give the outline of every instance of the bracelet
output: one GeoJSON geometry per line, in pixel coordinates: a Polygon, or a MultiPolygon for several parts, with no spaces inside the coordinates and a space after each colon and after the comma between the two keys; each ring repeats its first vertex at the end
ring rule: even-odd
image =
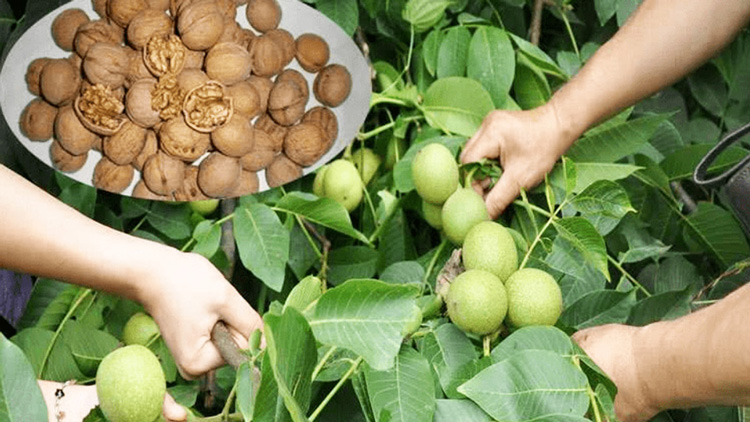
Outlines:
{"type": "Polygon", "coordinates": [[[65,413],[60,410],[60,406],[62,398],[65,397],[64,389],[69,386],[74,384],[77,382],[74,380],[68,380],[62,384],[60,388],[56,389],[55,394],[56,399],[55,402],[55,416],[57,422],[61,422],[65,417],[65,413]]]}

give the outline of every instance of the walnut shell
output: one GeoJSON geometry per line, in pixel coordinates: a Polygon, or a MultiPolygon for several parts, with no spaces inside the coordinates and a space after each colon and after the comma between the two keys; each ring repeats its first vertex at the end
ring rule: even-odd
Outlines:
{"type": "Polygon", "coordinates": [[[199,69],[189,68],[185,68],[177,77],[178,85],[183,91],[188,92],[197,87],[209,81],[210,80],[207,74],[199,69]]]}
{"type": "Polygon", "coordinates": [[[235,115],[240,114],[249,119],[253,119],[261,113],[260,97],[256,89],[247,81],[242,81],[226,88],[226,92],[229,97],[233,98],[233,102],[235,115]]]}
{"type": "Polygon", "coordinates": [[[200,0],[188,4],[178,12],[177,23],[178,31],[181,36],[183,43],[189,48],[193,50],[206,50],[213,46],[220,38],[224,30],[224,17],[215,2],[210,0],[200,0]]]}
{"type": "Polygon", "coordinates": [[[71,64],[76,69],[79,74],[82,70],[82,66],[83,60],[77,53],[71,53],[68,57],[67,59],[71,64]]]}
{"type": "Polygon", "coordinates": [[[78,118],[72,106],[68,105],[61,108],[58,112],[54,124],[54,128],[55,138],[65,150],[74,155],[79,155],[84,154],[89,151],[97,140],[98,136],[86,128],[78,118]]]}
{"type": "Polygon", "coordinates": [[[231,118],[233,114],[233,102],[232,98],[226,95],[224,85],[216,81],[211,80],[189,91],[186,95],[182,109],[187,125],[197,131],[207,133],[211,132],[227,123],[231,118]]]}
{"type": "Polygon", "coordinates": [[[220,153],[214,152],[201,162],[198,175],[198,184],[200,188],[207,196],[215,198],[220,198],[224,197],[233,191],[239,183],[239,179],[242,169],[238,159],[226,156],[220,153]]]}
{"type": "Polygon", "coordinates": [[[306,100],[303,92],[296,82],[280,82],[275,84],[270,94],[268,108],[269,113],[274,120],[279,124],[283,126],[291,126],[298,122],[303,116],[305,112],[306,100]]]}
{"type": "Polygon", "coordinates": [[[328,142],[334,142],[338,136],[338,121],[334,113],[326,107],[320,106],[316,106],[307,111],[302,120],[303,123],[314,123],[320,126],[324,131],[326,133],[328,142]]]}
{"type": "Polygon", "coordinates": [[[130,165],[121,166],[114,163],[105,157],[103,157],[97,164],[94,170],[93,181],[93,185],[100,189],[116,193],[122,193],[131,183],[134,176],[134,170],[130,165]]]}
{"type": "Polygon", "coordinates": [[[277,28],[269,31],[264,36],[272,39],[276,44],[283,54],[283,68],[290,64],[293,60],[296,54],[295,38],[286,30],[277,28]]]}
{"type": "Polygon", "coordinates": [[[269,78],[252,75],[247,81],[253,86],[258,93],[260,100],[261,113],[267,112],[268,100],[270,96],[270,92],[273,88],[274,84],[273,81],[269,78]]]}
{"type": "Polygon", "coordinates": [[[299,36],[296,41],[296,57],[301,67],[307,71],[313,73],[319,72],[328,62],[330,58],[330,50],[326,41],[318,35],[307,33],[299,36]]]}
{"type": "Polygon", "coordinates": [[[108,16],[114,23],[123,28],[127,28],[132,19],[141,11],[150,7],[146,0],[108,0],[107,7],[107,12],[108,16]]]}
{"type": "Polygon", "coordinates": [[[127,41],[134,47],[139,50],[143,49],[151,38],[155,36],[165,37],[173,33],[173,20],[164,11],[160,10],[147,8],[141,11],[133,17],[127,28],[127,41]]]}
{"type": "Polygon", "coordinates": [[[281,154],[275,158],[273,162],[266,168],[266,178],[267,182],[270,187],[277,187],[300,178],[303,174],[302,168],[283,154],[281,154]]]}
{"type": "Polygon", "coordinates": [[[198,51],[192,50],[188,48],[186,51],[186,55],[184,69],[195,69],[202,70],[206,54],[204,51],[198,51]]]}
{"type": "Polygon", "coordinates": [[[159,195],[169,196],[183,185],[185,169],[186,166],[184,162],[176,158],[170,156],[162,152],[158,152],[147,160],[143,167],[143,179],[148,188],[153,192],[159,195]]]}
{"type": "Polygon", "coordinates": [[[107,6],[108,0],[92,0],[92,4],[95,11],[99,16],[100,18],[105,19],[107,18],[107,6]]]}
{"type": "Polygon", "coordinates": [[[166,35],[160,34],[156,34],[147,41],[143,51],[143,58],[145,65],[150,72],[156,76],[159,77],[169,74],[175,75],[181,72],[185,65],[187,54],[187,49],[178,36],[171,34],[166,35]]]}
{"type": "Polygon", "coordinates": [[[280,6],[276,0],[250,0],[247,2],[246,17],[253,28],[260,32],[264,33],[273,29],[277,28],[280,22],[282,12],[280,6]]]}
{"type": "Polygon", "coordinates": [[[249,153],[240,158],[240,162],[244,170],[255,172],[259,171],[267,167],[274,159],[279,154],[271,138],[263,131],[255,129],[254,134],[254,147],[249,153]]]}
{"type": "Polygon", "coordinates": [[[132,162],[133,167],[139,171],[142,171],[145,163],[151,156],[155,155],[158,151],[158,140],[156,132],[153,130],[148,130],[145,139],[145,143],[141,151],[132,162]]]}
{"type": "Polygon", "coordinates": [[[37,141],[41,142],[49,140],[53,136],[54,130],[54,125],[58,112],[57,108],[38,98],[36,98],[29,103],[25,108],[22,113],[20,121],[20,128],[23,134],[32,141],[37,141]]]}
{"type": "Polygon", "coordinates": [[[246,79],[250,74],[252,62],[250,53],[244,47],[232,42],[218,43],[208,51],[205,61],[205,67],[207,75],[212,79],[220,82],[226,85],[230,85],[246,79]]]}
{"type": "Polygon", "coordinates": [[[195,161],[208,151],[210,144],[210,135],[198,132],[189,127],[182,118],[178,116],[164,123],[159,130],[159,139],[162,150],[168,154],[174,157],[187,162],[195,161]]]}
{"type": "Polygon", "coordinates": [[[289,128],[278,125],[268,114],[264,114],[255,121],[255,128],[264,132],[269,136],[270,146],[276,153],[280,152],[281,150],[289,128]]]}
{"type": "Polygon", "coordinates": [[[231,157],[241,157],[247,154],[253,149],[254,139],[254,129],[250,121],[246,116],[239,114],[235,114],[227,124],[211,133],[211,139],[214,146],[219,152],[231,157]]]}
{"type": "Polygon", "coordinates": [[[285,56],[283,51],[271,37],[264,35],[255,40],[252,46],[252,72],[256,75],[264,77],[269,77],[277,74],[281,72],[285,66],[285,56]]]}
{"type": "Polygon", "coordinates": [[[48,62],[42,70],[40,77],[40,91],[44,99],[54,105],[61,105],[69,103],[73,100],[81,85],[81,79],[79,73],[71,63],[66,59],[53,59],[48,62]]]}
{"type": "Polygon", "coordinates": [[[133,189],[132,196],[136,198],[147,200],[164,201],[170,201],[170,198],[167,196],[159,195],[150,190],[145,183],[144,180],[140,180],[133,189]]]}
{"type": "Polygon", "coordinates": [[[295,83],[299,87],[303,94],[305,105],[309,99],[309,87],[306,79],[301,73],[296,70],[292,69],[287,69],[277,76],[275,83],[286,82],[291,82],[295,83]]]}
{"type": "Polygon", "coordinates": [[[162,11],[168,11],[170,6],[170,0],[146,0],[148,4],[150,9],[154,9],[162,11]]]}
{"type": "Polygon", "coordinates": [[[128,70],[125,80],[124,87],[129,89],[134,83],[142,79],[146,79],[153,78],[153,74],[147,69],[142,53],[131,48],[126,49],[130,59],[128,70]]]}
{"type": "Polygon", "coordinates": [[[156,81],[152,79],[142,79],[133,84],[127,92],[125,100],[126,113],[132,122],[144,128],[150,128],[161,122],[160,111],[156,109],[152,106],[152,95],[156,85],[156,81]]]}
{"type": "Polygon", "coordinates": [[[229,21],[235,21],[236,19],[237,5],[235,0],[214,0],[216,3],[219,10],[225,18],[229,21]]]}
{"type": "Polygon", "coordinates": [[[183,185],[178,189],[173,194],[175,200],[178,201],[189,202],[210,199],[201,190],[198,185],[198,178],[199,168],[196,166],[188,166],[185,168],[183,185]]]}
{"type": "Polygon", "coordinates": [[[104,21],[97,20],[83,24],[79,27],[74,39],[75,51],[80,57],[85,57],[90,47],[94,44],[100,42],[119,44],[123,41],[122,36],[118,29],[114,26],[104,21]]]}
{"type": "Polygon", "coordinates": [[[77,30],[82,25],[90,21],[89,18],[83,10],[76,8],[72,9],[68,9],[59,14],[52,23],[52,32],[55,43],[61,48],[66,51],[72,51],[74,47],[74,41],[77,30]]]}
{"type": "Polygon", "coordinates": [[[40,95],[40,85],[41,73],[45,65],[49,63],[53,59],[47,58],[39,58],[32,61],[27,69],[27,74],[26,72],[25,78],[28,88],[31,93],[35,95],[40,95]]]}
{"type": "Polygon", "coordinates": [[[302,166],[310,166],[319,160],[328,150],[332,144],[328,142],[328,138],[322,128],[316,124],[312,123],[301,123],[290,128],[284,143],[284,154],[293,161],[302,166]]]}
{"type": "Polygon", "coordinates": [[[110,136],[117,132],[127,120],[126,116],[122,114],[124,110],[124,106],[115,93],[113,93],[111,88],[100,84],[95,85],[90,85],[84,88],[82,94],[75,98],[74,107],[76,114],[83,125],[88,129],[95,133],[106,136],[110,136]]]}
{"type": "Polygon", "coordinates": [[[114,164],[123,165],[131,164],[144,148],[146,141],[147,130],[129,121],[127,121],[117,133],[103,140],[103,152],[114,164]]]}
{"type": "Polygon", "coordinates": [[[336,107],[343,103],[350,94],[352,82],[350,73],[344,66],[337,64],[333,64],[324,68],[316,77],[313,88],[316,98],[323,104],[330,107],[336,107]]]}
{"type": "Polygon", "coordinates": [[[184,8],[190,4],[195,2],[197,0],[170,0],[169,10],[171,17],[177,17],[184,8]]]}
{"type": "Polygon", "coordinates": [[[81,169],[85,164],[88,157],[87,153],[80,155],[72,155],[60,146],[59,142],[55,140],[51,143],[50,150],[50,155],[53,166],[60,171],[68,173],[72,173],[81,169]]]}
{"type": "Polygon", "coordinates": [[[257,173],[244,170],[243,169],[239,177],[239,183],[233,191],[226,196],[231,197],[237,197],[249,195],[253,194],[258,192],[259,188],[259,179],[257,173]]]}
{"type": "Polygon", "coordinates": [[[124,85],[126,76],[128,75],[130,66],[130,59],[126,49],[118,45],[107,43],[96,43],[90,47],[88,52],[84,59],[83,66],[84,73],[89,81],[94,84],[101,84],[116,89],[124,85]]]}

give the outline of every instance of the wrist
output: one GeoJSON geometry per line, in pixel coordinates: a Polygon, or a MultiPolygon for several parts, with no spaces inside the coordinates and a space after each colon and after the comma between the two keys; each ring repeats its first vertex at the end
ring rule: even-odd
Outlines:
{"type": "Polygon", "coordinates": [[[582,134],[586,129],[585,125],[581,122],[580,117],[571,112],[571,107],[565,107],[557,97],[554,97],[540,108],[549,128],[554,128],[550,138],[554,143],[552,150],[558,157],[564,154],[570,147],[582,134]]]}

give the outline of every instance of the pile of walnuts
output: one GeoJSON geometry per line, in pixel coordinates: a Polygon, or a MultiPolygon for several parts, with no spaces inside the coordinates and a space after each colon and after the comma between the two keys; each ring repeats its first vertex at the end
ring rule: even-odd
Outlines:
{"type": "Polygon", "coordinates": [[[25,76],[30,91],[37,96],[24,110],[20,124],[22,132],[33,142],[53,139],[50,150],[53,165],[62,172],[75,172],[84,166],[91,148],[103,154],[94,171],[93,184],[98,188],[118,193],[130,186],[137,170],[142,174],[134,189],[133,196],[147,199],[187,201],[240,196],[259,191],[258,171],[265,170],[267,183],[273,188],[302,176],[303,168],[317,162],[332,146],[338,135],[338,121],[329,107],[337,107],[347,99],[351,89],[351,77],[346,67],[329,63],[330,52],[327,42],[316,34],[304,34],[295,39],[288,31],[278,28],[282,11],[276,0],[92,0],[100,19],[92,21],[81,9],[67,9],[52,24],[53,39],[60,48],[74,53],[63,59],[38,58],[31,63],[25,76]],[[304,71],[317,74],[311,92],[322,106],[306,109],[311,90],[303,73],[286,68],[295,58],[304,71]],[[237,6],[247,3],[247,20],[258,33],[241,27],[236,21],[237,6]]]}

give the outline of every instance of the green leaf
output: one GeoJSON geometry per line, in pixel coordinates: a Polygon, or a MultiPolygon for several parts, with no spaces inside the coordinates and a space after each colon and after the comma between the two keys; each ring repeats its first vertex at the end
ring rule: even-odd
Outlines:
{"type": "Polygon", "coordinates": [[[380,276],[380,280],[385,282],[397,284],[422,283],[425,270],[417,261],[403,261],[392,264],[383,271],[380,276]]]}
{"type": "Polygon", "coordinates": [[[671,246],[667,246],[661,241],[651,236],[643,224],[639,220],[631,218],[632,219],[625,219],[620,226],[619,232],[625,237],[628,247],[626,252],[620,252],[618,258],[621,263],[632,263],[641,261],[645,259],[660,256],[669,250],[671,246]]]}
{"type": "Polygon", "coordinates": [[[341,27],[348,36],[353,36],[359,22],[359,8],[356,0],[317,0],[316,4],[318,10],[328,17],[341,27]]]}
{"type": "Polygon", "coordinates": [[[402,14],[403,19],[412,25],[417,33],[425,32],[436,25],[444,18],[447,7],[453,3],[453,0],[409,0],[404,7],[402,14]]]}
{"type": "Polygon", "coordinates": [[[66,286],[49,304],[44,310],[34,326],[49,330],[56,330],[58,326],[62,323],[65,317],[75,300],[83,293],[84,289],[73,285],[64,285],[66,286]]]}
{"type": "Polygon", "coordinates": [[[501,107],[505,102],[511,88],[515,74],[515,56],[513,47],[507,34],[503,29],[487,26],[482,26],[474,33],[468,50],[467,76],[480,82],[489,93],[492,98],[496,108],[501,107]]]}
{"type": "Polygon", "coordinates": [[[507,421],[537,421],[547,417],[549,421],[584,420],[579,417],[575,419],[565,419],[563,415],[568,415],[572,417],[583,416],[589,407],[586,376],[575,366],[569,358],[564,358],[553,352],[541,350],[527,350],[516,354],[486,369],[466,383],[459,387],[459,391],[475,402],[496,420],[507,421]]]}
{"type": "Polygon", "coordinates": [[[573,355],[573,345],[569,337],[562,331],[554,327],[538,326],[529,326],[515,331],[493,349],[491,355],[493,363],[497,363],[509,358],[517,353],[528,350],[544,350],[556,353],[564,357],[573,355]]]}
{"type": "Polygon", "coordinates": [[[566,80],[568,79],[564,72],[543,50],[526,40],[510,32],[507,32],[514,44],[516,44],[522,54],[538,68],[542,70],[545,73],[556,77],[562,80],[566,80]]]}
{"type": "Polygon", "coordinates": [[[694,97],[703,108],[713,115],[718,117],[722,115],[728,101],[728,89],[717,68],[710,64],[702,67],[695,71],[687,78],[690,90],[694,97]]]}
{"type": "Polygon", "coordinates": [[[286,422],[292,420],[290,415],[279,392],[271,362],[269,353],[264,353],[261,365],[261,380],[257,395],[255,399],[255,405],[253,409],[254,422],[286,422]]]}
{"type": "Polygon", "coordinates": [[[618,0],[595,0],[595,7],[599,21],[601,26],[604,26],[606,22],[614,16],[617,10],[618,0]]]}
{"type": "Polygon", "coordinates": [[[635,210],[631,205],[627,192],[618,184],[614,182],[604,180],[595,183],[590,186],[571,201],[572,206],[578,211],[603,235],[608,234],[620,221],[628,212],[635,212],[635,210]]]}
{"type": "Polygon", "coordinates": [[[401,160],[397,162],[394,168],[394,185],[396,189],[403,193],[409,192],[415,189],[411,171],[412,163],[417,153],[426,146],[432,143],[440,143],[445,146],[455,155],[466,140],[459,137],[435,137],[416,144],[411,146],[401,160]]]}
{"type": "Polygon", "coordinates": [[[240,366],[237,372],[236,385],[236,406],[246,422],[252,421],[253,417],[255,393],[255,387],[252,378],[253,377],[252,372],[253,368],[251,368],[249,362],[243,362],[240,366]]]}
{"type": "Polygon", "coordinates": [[[346,235],[367,244],[369,243],[367,237],[353,227],[349,214],[343,206],[334,200],[327,198],[320,198],[310,194],[299,192],[290,192],[279,200],[274,209],[302,217],[312,223],[326,227],[346,235]]]}
{"type": "Polygon", "coordinates": [[[604,275],[607,280],[610,280],[607,261],[607,252],[604,240],[593,225],[586,219],[579,217],[570,217],[566,218],[554,220],[553,223],[559,235],[566,239],[584,258],[587,262],[604,275]]]}
{"type": "Polygon", "coordinates": [[[55,342],[45,364],[45,354],[54,337],[54,332],[37,328],[30,328],[21,331],[10,339],[21,348],[31,363],[38,378],[62,382],[72,379],[81,379],[85,378],[84,374],[79,370],[70,350],[64,342],[58,338],[55,342]]]}
{"type": "Polygon", "coordinates": [[[437,71],[438,78],[457,77],[465,76],[466,72],[468,53],[469,47],[471,40],[471,35],[468,29],[461,26],[457,26],[448,30],[443,38],[438,52],[437,71]]]}
{"type": "Polygon", "coordinates": [[[464,398],[456,390],[455,380],[458,372],[466,363],[477,359],[477,353],[471,342],[465,334],[453,324],[443,324],[426,335],[420,346],[420,350],[437,374],[441,386],[447,397],[452,398],[464,398]]]}
{"type": "Polygon", "coordinates": [[[378,371],[366,365],[364,370],[367,387],[375,419],[381,421],[386,420],[396,422],[433,422],[435,403],[434,384],[427,360],[412,348],[405,345],[396,357],[394,366],[388,370],[378,371]]]}
{"type": "Polygon", "coordinates": [[[559,282],[563,295],[564,304],[569,304],[581,297],[595,290],[601,290],[607,282],[602,273],[592,266],[583,256],[582,252],[578,249],[569,241],[561,236],[557,236],[553,242],[549,253],[544,259],[544,263],[553,269],[566,275],[559,282]]]}
{"type": "Polygon", "coordinates": [[[640,118],[621,123],[614,124],[607,128],[588,135],[579,140],[572,146],[567,155],[577,163],[586,162],[597,162],[612,163],[636,152],[648,141],[662,123],[668,119],[670,115],[660,114],[640,118]]]}
{"type": "MultiPolygon", "coordinates": [[[[63,187],[58,197],[58,199],[76,209],[83,214],[89,217],[93,217],[96,204],[97,193],[96,189],[88,185],[76,182],[75,182],[63,187]]],[[[63,178],[68,178],[60,173],[56,173],[58,179],[63,178]]]]}
{"type": "MultiPolygon", "coordinates": [[[[660,166],[671,181],[686,179],[691,179],[696,168],[699,163],[714,146],[710,144],[699,144],[686,146],[665,157],[660,166]]],[[[730,147],[721,154],[708,169],[708,174],[714,174],[722,172],[729,169],[747,156],[749,151],[740,147],[730,147]]]]}
{"type": "Polygon", "coordinates": [[[692,292],[689,287],[681,291],[672,291],[651,296],[637,303],[632,309],[627,324],[635,326],[644,326],[653,322],[664,320],[671,320],[686,315],[691,312],[691,306],[692,292]]]}
{"type": "Polygon", "coordinates": [[[441,29],[433,29],[427,36],[424,41],[422,46],[423,56],[423,60],[426,68],[430,75],[436,76],[440,46],[444,38],[445,34],[441,29]]]}
{"type": "Polygon", "coordinates": [[[324,286],[322,282],[319,278],[312,276],[308,276],[299,282],[292,290],[287,297],[285,302],[284,307],[290,307],[294,308],[301,313],[305,314],[308,309],[322,296],[324,286]]]}
{"type": "Polygon", "coordinates": [[[704,280],[697,267],[680,254],[668,257],[660,262],[651,264],[647,266],[639,273],[638,278],[644,285],[651,286],[653,292],[657,294],[688,289],[692,292],[696,292],[704,287],[704,280]]]}
{"type": "Polygon", "coordinates": [[[490,95],[479,82],[472,79],[457,77],[448,77],[436,81],[429,87],[424,96],[423,111],[429,124],[446,132],[468,137],[473,135],[480,125],[487,114],[494,109],[494,104],[490,95]]]}
{"type": "Polygon", "coordinates": [[[516,101],[522,109],[527,110],[538,107],[546,103],[551,96],[551,89],[543,72],[538,68],[523,54],[518,54],[516,64],[515,78],[513,82],[513,86],[516,101]]]}
{"type": "Polygon", "coordinates": [[[0,419],[9,422],[47,422],[47,409],[36,379],[33,368],[20,349],[0,332],[0,419]]]}
{"type": "Polygon", "coordinates": [[[106,332],[90,328],[76,321],[71,320],[66,323],[61,333],[61,337],[69,348],[81,372],[89,376],[95,376],[97,367],[103,358],[117,347],[119,342],[116,338],[106,332]]]}
{"type": "Polygon", "coordinates": [[[715,257],[720,264],[726,267],[750,255],[750,247],[739,224],[732,214],[719,206],[706,202],[700,202],[696,211],[688,216],[685,222],[690,230],[705,249],[715,257]]]}
{"type": "Polygon", "coordinates": [[[193,238],[196,240],[195,244],[192,248],[192,252],[197,253],[209,259],[214,256],[220,247],[221,237],[221,226],[210,220],[204,220],[197,225],[193,233],[193,238]]]}
{"type": "Polygon", "coordinates": [[[122,214],[122,218],[126,219],[130,219],[143,216],[150,211],[151,205],[155,202],[153,201],[144,200],[126,196],[122,196],[120,203],[120,206],[122,214]]]}
{"type": "Polygon", "coordinates": [[[440,399],[436,401],[436,406],[434,422],[492,422],[492,418],[488,415],[479,407],[470,400],[452,400],[440,399]]]}
{"type": "Polygon", "coordinates": [[[362,246],[346,246],[341,248],[331,251],[328,261],[329,267],[328,279],[331,284],[338,285],[350,279],[362,279],[371,278],[376,274],[379,255],[377,251],[371,248],[362,246]]]}
{"type": "MultiPolygon", "coordinates": [[[[49,279],[39,278],[35,283],[25,309],[18,326],[19,330],[37,325],[41,317],[46,314],[49,307],[64,290],[77,290],[78,288],[69,284],[49,279]]],[[[52,324],[51,328],[55,328],[64,315],[64,310],[63,313],[59,318],[55,318],[56,323],[52,324]]],[[[49,325],[43,328],[50,328],[49,325]]]]}
{"type": "Polygon", "coordinates": [[[180,240],[190,238],[192,231],[192,227],[190,221],[190,214],[191,212],[187,206],[170,204],[164,202],[157,201],[152,206],[147,216],[147,221],[157,230],[171,239],[176,240],[180,240]]]}
{"type": "Polygon", "coordinates": [[[350,280],[338,287],[328,290],[319,300],[315,308],[315,315],[310,324],[317,340],[324,344],[347,348],[363,357],[370,366],[377,370],[385,370],[391,367],[400,348],[403,331],[410,322],[416,306],[415,299],[420,290],[411,285],[394,285],[374,280],[350,280]]]}
{"type": "Polygon", "coordinates": [[[618,0],[617,13],[616,12],[618,26],[622,26],[630,16],[636,9],[642,0],[618,0]]]}
{"type": "MultiPolygon", "coordinates": [[[[642,168],[640,167],[628,164],[600,163],[587,163],[575,162],[576,172],[576,184],[572,192],[575,193],[580,193],[594,183],[601,180],[615,181],[625,179],[642,168]]],[[[557,164],[549,176],[550,183],[562,189],[564,188],[563,168],[561,164],[557,164]]]]}
{"type": "Polygon", "coordinates": [[[277,215],[268,207],[262,204],[251,204],[247,206],[240,206],[235,210],[234,227],[234,235],[237,243],[239,255],[243,265],[259,278],[270,288],[275,291],[280,291],[284,281],[286,264],[289,252],[289,232],[281,223],[277,215]]]}
{"type": "Polygon", "coordinates": [[[578,330],[594,326],[610,323],[625,323],[631,311],[636,302],[635,290],[628,292],[620,292],[612,290],[602,290],[593,292],[583,297],[564,310],[560,318],[562,323],[574,329],[578,330]]]}

